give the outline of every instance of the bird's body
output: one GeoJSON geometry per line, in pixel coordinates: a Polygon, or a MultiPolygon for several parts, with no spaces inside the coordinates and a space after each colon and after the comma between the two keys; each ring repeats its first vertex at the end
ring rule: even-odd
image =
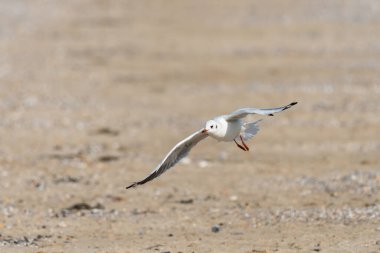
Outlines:
{"type": "Polygon", "coordinates": [[[273,116],[273,113],[281,112],[297,104],[297,101],[282,107],[267,109],[246,108],[238,109],[230,114],[218,116],[213,119],[206,122],[205,128],[199,130],[177,144],[173,148],[156,168],[144,179],[138,182],[136,182],[127,187],[127,189],[144,184],[159,176],[174,165],[189,153],[191,149],[199,142],[209,136],[219,141],[229,142],[234,141],[239,148],[245,151],[249,151],[249,148],[245,142],[254,136],[259,130],[258,124],[261,120],[256,121],[254,122],[244,123],[242,119],[249,114],[256,114],[273,116]],[[241,141],[242,145],[237,142],[241,141]]]}
{"type": "Polygon", "coordinates": [[[217,117],[213,119],[217,125],[216,131],[209,132],[209,136],[219,141],[225,141],[227,142],[232,141],[237,137],[238,137],[242,129],[243,123],[244,122],[240,119],[228,122],[226,119],[225,115],[223,115],[217,117]]]}

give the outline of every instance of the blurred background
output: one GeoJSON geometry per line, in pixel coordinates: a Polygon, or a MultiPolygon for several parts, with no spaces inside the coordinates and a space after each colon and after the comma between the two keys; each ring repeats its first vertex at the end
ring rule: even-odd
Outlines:
{"type": "Polygon", "coordinates": [[[1,0],[0,8],[0,247],[10,252],[74,252],[261,252],[375,252],[379,251],[380,215],[380,142],[379,138],[380,116],[380,2],[367,0],[359,1],[342,0],[318,1],[297,0],[243,1],[93,1],[1,0]],[[285,105],[295,100],[300,103],[292,109],[263,120],[260,133],[250,141],[251,152],[243,152],[233,144],[206,140],[198,145],[185,160],[156,180],[136,189],[125,191],[125,186],[146,176],[177,142],[202,127],[206,120],[242,107],[270,108],[285,105]]]}

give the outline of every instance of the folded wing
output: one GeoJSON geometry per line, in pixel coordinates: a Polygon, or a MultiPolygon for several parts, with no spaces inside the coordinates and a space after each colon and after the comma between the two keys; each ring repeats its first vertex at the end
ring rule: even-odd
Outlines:
{"type": "Polygon", "coordinates": [[[283,107],[264,109],[250,108],[245,108],[239,109],[226,116],[225,120],[226,119],[228,121],[232,121],[245,117],[249,114],[256,114],[273,116],[273,113],[277,113],[285,110],[288,109],[297,104],[297,102],[293,102],[283,107]]]}
{"type": "Polygon", "coordinates": [[[180,142],[172,149],[157,167],[153,170],[149,176],[142,180],[134,183],[127,187],[127,189],[141,185],[146,183],[161,175],[167,170],[172,167],[183,158],[188,155],[191,149],[199,142],[208,136],[206,133],[202,133],[203,128],[180,142]]]}

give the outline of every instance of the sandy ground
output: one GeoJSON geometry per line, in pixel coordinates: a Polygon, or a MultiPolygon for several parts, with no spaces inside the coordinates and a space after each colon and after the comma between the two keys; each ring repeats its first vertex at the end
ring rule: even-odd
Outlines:
{"type": "Polygon", "coordinates": [[[2,0],[0,7],[0,252],[168,252],[172,253],[209,252],[380,252],[380,19],[380,4],[376,1],[274,1],[89,1],[24,1],[2,0]],[[135,189],[125,191],[125,186],[147,175],[175,143],[201,127],[208,118],[248,106],[261,108],[284,105],[297,100],[300,105],[264,121],[260,133],[249,143],[251,152],[243,152],[232,143],[219,143],[209,138],[198,145],[187,159],[155,181],[135,189]]]}

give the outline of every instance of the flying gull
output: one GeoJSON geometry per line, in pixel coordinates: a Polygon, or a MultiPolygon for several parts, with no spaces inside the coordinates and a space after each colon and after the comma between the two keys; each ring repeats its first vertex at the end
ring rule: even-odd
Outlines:
{"type": "Polygon", "coordinates": [[[207,121],[205,127],[197,131],[177,144],[172,149],[155,169],[144,179],[128,186],[127,189],[141,185],[142,185],[156,178],[172,167],[188,154],[193,147],[202,140],[209,136],[220,141],[224,141],[229,142],[234,141],[239,148],[245,151],[249,151],[249,148],[245,142],[254,136],[259,130],[258,124],[260,120],[254,122],[244,123],[242,119],[249,114],[255,114],[273,116],[273,114],[286,110],[297,104],[297,102],[294,102],[282,107],[266,109],[246,108],[238,109],[230,114],[218,116],[211,120],[207,121]],[[238,143],[240,139],[241,144],[238,143]]]}

